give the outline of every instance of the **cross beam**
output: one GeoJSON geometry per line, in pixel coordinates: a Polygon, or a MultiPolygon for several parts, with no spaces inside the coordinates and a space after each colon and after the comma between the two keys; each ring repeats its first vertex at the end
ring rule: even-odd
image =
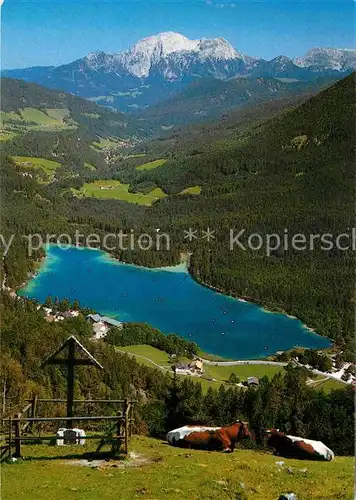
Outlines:
{"type": "Polygon", "coordinates": [[[68,416],[67,424],[67,428],[73,428],[73,421],[72,419],[73,415],[74,393],[74,367],[77,365],[84,365],[95,366],[100,369],[104,368],[75,337],[71,336],[53,353],[45,361],[42,366],[47,365],[63,365],[67,366],[67,418],[68,416]],[[62,352],[65,348],[68,348],[67,358],[58,358],[57,355],[62,352]],[[83,358],[76,358],[76,348],[82,352],[87,357],[83,358]]]}

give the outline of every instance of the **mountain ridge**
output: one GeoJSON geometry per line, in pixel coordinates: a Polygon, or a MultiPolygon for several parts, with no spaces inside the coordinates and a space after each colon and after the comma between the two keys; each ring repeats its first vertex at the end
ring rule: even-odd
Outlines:
{"type": "Polygon", "coordinates": [[[127,112],[133,112],[156,104],[180,91],[193,81],[208,78],[223,80],[240,77],[253,77],[290,78],[302,81],[314,81],[321,76],[342,77],[356,67],[356,49],[347,49],[313,48],[303,56],[294,59],[281,55],[269,60],[249,56],[238,51],[224,38],[204,38],[192,40],[179,33],[171,32],[164,32],[140,40],[129,49],[117,53],[93,52],[70,63],[57,66],[27,68],[2,71],[2,76],[16,78],[91,99],[100,104],[127,112]]]}

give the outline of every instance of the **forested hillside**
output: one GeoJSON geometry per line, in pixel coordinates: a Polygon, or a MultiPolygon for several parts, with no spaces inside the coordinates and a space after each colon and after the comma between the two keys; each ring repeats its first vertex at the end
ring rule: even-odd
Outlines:
{"type": "Polygon", "coordinates": [[[333,82],[331,78],[320,79],[316,82],[304,81],[290,81],[284,79],[270,78],[234,78],[227,81],[212,79],[206,79],[195,81],[169,99],[149,107],[140,114],[140,118],[148,120],[149,124],[159,126],[163,129],[191,123],[199,123],[209,120],[217,119],[221,114],[251,106],[282,98],[296,96],[302,94],[309,94],[316,93],[328,82],[333,82]]]}
{"type": "Polygon", "coordinates": [[[28,119],[20,112],[27,109],[43,111],[51,119],[61,121],[65,124],[81,128],[91,133],[106,136],[112,135],[116,137],[129,137],[133,135],[140,135],[135,119],[116,111],[101,107],[87,100],[61,91],[53,90],[31,83],[3,77],[1,81],[1,110],[4,114],[3,122],[10,124],[14,127],[21,126],[21,122],[31,122],[31,115],[28,119]]]}
{"type": "MultiPolygon", "coordinates": [[[[55,161],[57,165],[55,176],[50,180],[62,182],[63,187],[76,186],[79,179],[94,179],[107,174],[109,163],[123,155],[123,151],[144,138],[149,133],[133,118],[72,95],[15,79],[1,78],[1,121],[0,138],[3,154],[18,156],[18,162],[28,165],[31,158],[55,161]]],[[[42,180],[46,179],[42,174],[42,180]]]]}
{"type": "MultiPolygon", "coordinates": [[[[188,186],[200,185],[202,189],[199,196],[173,196],[155,205],[148,220],[164,221],[170,219],[164,227],[174,234],[181,246],[193,252],[191,266],[193,274],[199,279],[226,291],[258,301],[274,309],[284,310],[297,316],[320,333],[331,337],[341,343],[347,338],[351,349],[353,334],[353,260],[351,251],[322,250],[318,244],[313,251],[279,250],[266,257],[264,248],[259,251],[229,250],[229,230],[246,228],[246,233],[277,233],[282,237],[286,229],[290,235],[301,233],[306,235],[328,233],[335,236],[351,230],[353,219],[353,174],[354,76],[350,76],[296,108],[282,113],[273,119],[219,141],[211,148],[205,146],[200,150],[199,135],[195,135],[195,151],[190,146],[186,152],[179,136],[152,144],[155,152],[166,147],[170,160],[160,167],[148,172],[132,172],[137,186],[150,180],[170,194],[177,193],[188,186]],[[183,230],[188,227],[200,230],[209,227],[216,231],[217,240],[208,245],[195,240],[189,244],[183,240],[183,230]]],[[[147,263],[146,256],[131,256],[147,263]]],[[[130,177],[128,171],[121,174],[130,177]]]]}
{"type": "MultiPolygon", "coordinates": [[[[257,301],[272,309],[285,311],[298,317],[321,334],[330,337],[343,347],[346,358],[353,359],[353,262],[351,251],[322,250],[319,242],[312,251],[277,249],[267,256],[264,247],[254,251],[229,248],[229,231],[245,229],[247,235],[254,233],[296,234],[347,233],[353,222],[353,179],[354,77],[350,76],[296,108],[285,111],[269,121],[250,121],[250,128],[233,124],[233,117],[217,126],[219,140],[210,141],[214,128],[198,128],[192,141],[186,149],[179,135],[139,147],[136,157],[118,160],[107,166],[104,178],[112,178],[131,183],[131,189],[143,190],[158,187],[169,195],[147,208],[117,200],[75,196],[68,187],[79,187],[84,181],[82,176],[67,180],[67,190],[61,182],[38,183],[24,176],[23,167],[8,160],[3,163],[3,189],[6,227],[9,232],[73,232],[78,228],[86,235],[94,230],[101,234],[134,228],[138,232],[154,232],[158,226],[171,236],[171,252],[114,250],[114,254],[125,260],[149,266],[157,266],[178,263],[182,251],[192,251],[191,272],[198,280],[221,289],[228,293],[257,301]],[[208,244],[200,238],[188,243],[183,231],[190,227],[200,232],[209,228],[215,231],[215,239],[208,244]],[[161,156],[163,150],[167,161],[154,168],[136,170],[138,165],[161,156]],[[200,194],[178,194],[190,187],[201,187],[200,194]]],[[[10,285],[26,279],[27,257],[14,245],[5,260],[10,285]]],[[[51,144],[34,136],[34,145],[39,148],[53,148],[51,144]]],[[[60,143],[61,152],[66,155],[66,143],[60,143]]]]}

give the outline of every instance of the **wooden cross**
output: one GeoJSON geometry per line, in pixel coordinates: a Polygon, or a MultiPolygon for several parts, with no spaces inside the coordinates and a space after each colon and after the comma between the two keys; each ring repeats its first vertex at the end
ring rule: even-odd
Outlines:
{"type": "MultiPolygon", "coordinates": [[[[67,417],[73,417],[74,391],[74,367],[77,365],[90,365],[95,366],[100,369],[104,368],[74,336],[70,336],[59,348],[46,359],[42,365],[64,365],[68,367],[67,374],[67,417]],[[67,358],[58,358],[57,355],[67,348],[68,346],[68,353],[67,358]],[[84,358],[76,358],[76,348],[87,356],[84,358]]],[[[73,420],[67,420],[67,428],[73,428],[73,420]]]]}

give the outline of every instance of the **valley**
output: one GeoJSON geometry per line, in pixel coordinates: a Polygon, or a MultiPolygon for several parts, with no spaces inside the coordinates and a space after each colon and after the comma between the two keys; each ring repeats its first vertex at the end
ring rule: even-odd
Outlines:
{"type": "MultiPolygon", "coordinates": [[[[355,50],[314,49],[301,58],[276,57],[268,61],[240,53],[222,38],[192,39],[170,32],[142,39],[131,48],[118,53],[97,52],[65,65],[2,71],[1,145],[2,243],[0,310],[2,319],[1,354],[2,414],[13,414],[29,399],[66,399],[66,375],[61,366],[43,366],[43,361],[70,336],[75,336],[104,369],[98,370],[82,366],[76,369],[74,395],[83,414],[90,415],[97,410],[109,416],[118,411],[114,403],[104,408],[83,407],[82,400],[132,399],[136,400],[130,453],[125,459],[107,461],[98,468],[81,467],[69,461],[96,457],[94,439],[83,448],[22,445],[24,458],[5,463],[3,489],[10,498],[47,498],[49,491],[61,498],[201,498],[276,499],[285,491],[294,491],[299,499],[350,498],[354,426],[354,261],[351,248],[336,246],[339,234],[347,244],[354,217],[353,157],[355,50]],[[238,446],[232,454],[174,448],[164,442],[167,431],[186,424],[225,426],[242,419],[246,421],[254,439],[238,446]],[[266,430],[272,428],[326,443],[337,457],[326,464],[273,456],[267,445],[266,430]],[[286,235],[330,234],[331,248],[325,249],[317,237],[312,248],[301,249],[285,244],[286,235]],[[231,245],[231,235],[244,230],[244,242],[270,236],[281,242],[267,251],[263,245],[231,245]],[[41,245],[47,236],[73,241],[79,232],[82,239],[79,248],[41,245]],[[139,246],[143,234],[149,243],[167,234],[169,247],[139,246]],[[111,235],[114,245],[105,253],[105,236],[111,235]],[[94,236],[94,246],[84,243],[94,236]]],[[[101,430],[108,446],[119,429],[90,423],[86,432],[101,430]]],[[[44,402],[38,413],[66,416],[64,404],[54,407],[44,402]]],[[[54,432],[46,424],[34,432],[54,432]]]]}
{"type": "MultiPolygon", "coordinates": [[[[270,257],[254,252],[230,252],[226,239],[231,227],[268,232],[278,225],[291,231],[306,230],[321,222],[324,232],[333,232],[336,227],[345,228],[351,225],[350,187],[342,180],[347,178],[349,137],[352,112],[349,106],[353,77],[350,76],[297,107],[287,107],[268,122],[271,111],[270,106],[249,117],[249,128],[241,127],[238,115],[232,114],[230,119],[192,129],[190,137],[185,129],[163,138],[144,141],[137,136],[134,144],[126,129],[126,144],[118,148],[110,120],[117,114],[105,110],[100,122],[101,132],[92,128],[98,126],[96,116],[104,109],[80,99],[45,90],[42,100],[47,99],[49,109],[54,109],[59,100],[67,105],[65,109],[85,109],[85,120],[75,132],[62,131],[57,133],[29,132],[17,139],[6,141],[5,154],[11,153],[20,170],[16,173],[9,164],[8,176],[23,175],[34,167],[40,185],[31,187],[37,207],[45,206],[45,213],[55,213],[60,227],[72,233],[79,226],[85,232],[122,229],[127,232],[132,228],[150,233],[157,228],[169,234],[173,243],[170,252],[142,252],[117,248],[112,251],[114,257],[144,266],[157,267],[177,264],[181,251],[192,251],[191,272],[195,279],[232,295],[261,303],[271,310],[285,312],[297,317],[320,333],[338,342],[350,336],[352,320],[347,308],[352,295],[348,287],[339,288],[339,302],[344,309],[341,315],[332,309],[333,298],[329,291],[336,287],[333,261],[340,268],[340,262],[317,250],[313,255],[291,252],[275,253],[270,257]],[[215,231],[216,240],[206,247],[203,240],[186,241],[183,231],[190,227],[200,231],[210,227],[215,231]],[[307,282],[319,283],[325,300],[321,303],[310,288],[306,297],[307,282]],[[345,198],[334,199],[332,194],[337,185],[345,198]],[[333,165],[324,160],[330,152],[333,147],[333,165]],[[324,216],[326,203],[333,221],[324,216]],[[284,169],[277,169],[277,164],[284,165],[284,169]],[[332,121],[339,124],[333,129],[332,121]]],[[[6,79],[8,99],[2,100],[7,113],[16,108],[15,97],[19,84],[28,94],[28,102],[39,98],[41,88],[15,81],[13,90],[6,79]]],[[[346,253],[342,262],[344,277],[351,271],[352,260],[346,253]]],[[[28,203],[18,195],[12,194],[13,203],[28,203]]],[[[22,183],[32,184],[23,177],[22,183]]]]}

